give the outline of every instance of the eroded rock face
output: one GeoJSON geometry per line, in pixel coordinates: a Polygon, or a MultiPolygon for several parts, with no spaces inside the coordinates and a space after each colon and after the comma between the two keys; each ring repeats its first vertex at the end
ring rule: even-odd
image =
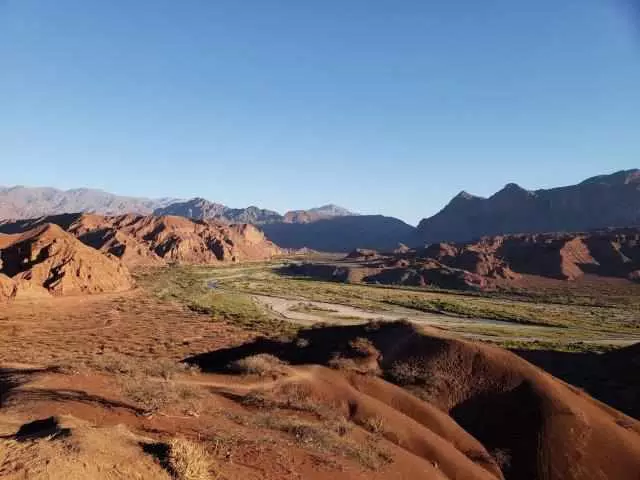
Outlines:
{"type": "Polygon", "coordinates": [[[49,222],[57,224],[87,245],[104,253],[118,257],[128,266],[133,267],[142,265],[149,266],[172,263],[205,264],[251,260],[266,260],[283,253],[281,249],[267,239],[259,229],[252,225],[229,225],[211,221],[193,220],[181,217],[166,216],[162,217],[133,215],[124,215],[112,217],[90,214],[77,214],[48,217],[34,221],[19,222],[2,226],[3,231],[20,231],[49,222]]]}
{"type": "Polygon", "coordinates": [[[105,255],[85,245],[57,225],[47,223],[18,234],[0,236],[0,255],[2,259],[0,284],[4,297],[56,295],[70,295],[122,291],[132,288],[133,282],[127,269],[119,260],[105,255]]]}
{"type": "MultiPolygon", "coordinates": [[[[419,249],[399,249],[389,252],[380,252],[358,249],[347,255],[337,271],[335,266],[323,269],[316,265],[307,265],[303,268],[312,276],[319,274],[325,278],[328,271],[332,280],[414,286],[433,286],[456,289],[488,289],[513,286],[522,286],[533,277],[540,279],[575,281],[586,275],[594,275],[640,282],[640,229],[629,228],[587,233],[552,233],[485,237],[475,242],[463,243],[435,243],[419,249]],[[334,274],[339,270],[341,275],[334,274]]],[[[292,274],[299,274],[300,266],[290,270],[292,274]]]]}
{"type": "Polygon", "coordinates": [[[5,275],[0,274],[0,302],[6,301],[14,298],[17,292],[17,287],[15,282],[10,278],[5,275]]]}

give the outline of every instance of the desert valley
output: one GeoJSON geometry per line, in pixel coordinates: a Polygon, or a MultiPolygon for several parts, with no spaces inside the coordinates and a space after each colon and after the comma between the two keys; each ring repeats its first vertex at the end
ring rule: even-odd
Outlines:
{"type": "Polygon", "coordinates": [[[512,183],[486,200],[463,192],[438,213],[414,227],[392,217],[356,214],[336,205],[281,213],[256,207],[233,208],[198,198],[192,200],[128,198],[85,189],[68,191],[14,187],[0,188],[0,478],[13,479],[375,479],[638,480],[640,469],[640,170],[593,177],[577,185],[530,192],[512,183]]]}

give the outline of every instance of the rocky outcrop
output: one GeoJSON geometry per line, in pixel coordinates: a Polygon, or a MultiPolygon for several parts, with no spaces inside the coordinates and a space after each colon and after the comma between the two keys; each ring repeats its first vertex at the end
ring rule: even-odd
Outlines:
{"type": "Polygon", "coordinates": [[[261,224],[282,221],[283,217],[277,212],[252,206],[245,208],[231,208],[219,203],[211,202],[202,198],[195,198],[182,202],[176,202],[163,208],[159,208],[154,211],[154,215],[159,216],[180,216],[197,220],[211,220],[226,223],[244,223],[261,224]]]}
{"type": "Polygon", "coordinates": [[[311,263],[290,267],[285,273],[323,278],[327,280],[424,287],[431,286],[450,289],[469,290],[507,288],[513,287],[526,288],[535,276],[537,285],[546,280],[576,281],[585,276],[611,277],[622,280],[640,282],[640,229],[617,229],[590,233],[517,235],[485,237],[476,242],[462,243],[436,243],[420,249],[397,249],[385,253],[371,250],[357,249],[346,256],[340,263],[319,265],[311,263]]]}
{"type": "Polygon", "coordinates": [[[267,239],[259,229],[251,225],[228,225],[210,221],[196,221],[181,217],[166,216],[162,217],[130,215],[110,217],[88,214],[47,217],[33,221],[11,223],[0,226],[0,231],[19,231],[46,223],[55,223],[72,234],[87,245],[102,252],[120,258],[127,266],[154,265],[162,265],[170,263],[205,264],[251,260],[265,260],[281,254],[282,250],[267,239]]]}
{"type": "Polygon", "coordinates": [[[17,286],[15,282],[10,278],[3,274],[0,274],[0,302],[6,301],[14,298],[17,292],[17,286]]]}
{"type": "Polygon", "coordinates": [[[4,235],[0,238],[0,275],[0,288],[3,297],[57,295],[71,295],[121,291],[129,289],[134,285],[126,267],[117,259],[102,254],[84,244],[55,224],[46,223],[20,234],[4,235]]]}

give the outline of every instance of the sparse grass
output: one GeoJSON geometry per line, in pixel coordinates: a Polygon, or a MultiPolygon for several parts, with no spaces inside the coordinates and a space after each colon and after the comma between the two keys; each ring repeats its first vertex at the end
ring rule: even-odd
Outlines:
{"type": "Polygon", "coordinates": [[[88,366],[93,369],[113,374],[131,374],[140,370],[140,366],[134,358],[128,356],[112,353],[109,354],[97,355],[89,362],[88,366]]]}
{"type": "Polygon", "coordinates": [[[565,323],[561,323],[539,315],[526,305],[516,305],[482,302],[470,302],[457,299],[430,299],[408,298],[388,298],[383,302],[428,313],[448,314],[470,318],[479,318],[528,325],[538,325],[543,326],[566,327],[565,323]]]}
{"type": "Polygon", "coordinates": [[[565,350],[564,344],[580,340],[603,340],[627,335],[640,339],[640,302],[631,295],[632,291],[604,296],[588,291],[573,291],[569,285],[565,291],[533,292],[463,292],[402,287],[363,285],[321,281],[305,278],[284,277],[276,273],[278,264],[262,263],[248,266],[210,267],[175,267],[158,271],[140,280],[161,298],[178,301],[218,319],[267,335],[294,334],[296,327],[254,302],[250,295],[257,294],[276,296],[299,300],[300,304],[294,307],[332,322],[361,322],[361,318],[339,318],[327,307],[309,307],[310,301],[355,307],[371,312],[402,314],[404,309],[415,310],[415,315],[430,314],[450,316],[452,325],[448,326],[445,318],[440,325],[468,336],[480,335],[494,337],[496,343],[514,339],[518,341],[541,340],[565,350]],[[212,278],[218,281],[219,288],[214,291],[206,289],[207,280],[212,278]],[[454,322],[456,318],[466,319],[464,324],[454,322]],[[492,321],[502,322],[492,325],[492,321]]]}
{"type": "MultiPolygon", "coordinates": [[[[163,358],[145,361],[124,355],[111,353],[97,356],[88,364],[87,368],[112,374],[117,378],[124,396],[138,407],[149,412],[155,412],[171,406],[179,407],[184,413],[197,414],[200,407],[200,401],[203,397],[203,391],[199,387],[180,383],[172,381],[175,375],[182,373],[189,373],[194,374],[199,370],[195,367],[163,358]]],[[[72,371],[70,366],[62,365],[62,372],[72,371]]]]}
{"type": "MultiPolygon", "coordinates": [[[[219,289],[212,290],[207,287],[207,282],[217,273],[224,279],[225,272],[232,271],[234,276],[241,274],[249,274],[260,270],[260,266],[254,266],[250,268],[238,268],[190,267],[184,266],[155,270],[150,274],[142,274],[138,280],[163,300],[175,301],[187,305],[191,310],[209,315],[215,320],[225,321],[249,330],[269,335],[276,335],[295,332],[295,326],[273,315],[255,303],[250,296],[243,293],[219,289]]],[[[218,281],[222,285],[224,281],[218,281]]]]}
{"type": "Polygon", "coordinates": [[[621,348],[613,345],[585,342],[542,341],[544,340],[525,341],[511,340],[507,339],[501,341],[489,342],[506,349],[513,350],[545,350],[580,353],[605,353],[621,348]]]}
{"type": "Polygon", "coordinates": [[[387,378],[396,384],[402,386],[415,384],[424,374],[422,366],[418,363],[404,361],[402,362],[394,362],[391,367],[386,373],[387,378]]]}
{"type": "Polygon", "coordinates": [[[121,380],[122,389],[125,396],[139,407],[148,412],[156,412],[164,409],[170,407],[178,408],[183,413],[191,415],[198,415],[201,408],[201,402],[205,395],[203,390],[196,386],[174,383],[176,382],[154,380],[143,377],[128,377],[121,380]]]}
{"type": "Polygon", "coordinates": [[[308,313],[334,313],[338,310],[330,308],[321,306],[313,303],[307,302],[301,302],[289,308],[290,311],[308,313]]]}
{"type": "MultiPolygon", "coordinates": [[[[168,380],[180,373],[189,373],[193,374],[198,372],[198,367],[175,361],[168,358],[159,358],[142,361],[141,359],[121,354],[113,353],[107,353],[109,354],[97,355],[88,362],[85,367],[117,375],[141,375],[161,378],[168,380]]],[[[82,367],[71,364],[66,365],[60,367],[72,371],[82,367]]]]}
{"type": "Polygon", "coordinates": [[[178,480],[213,480],[221,477],[219,472],[213,471],[213,466],[212,462],[203,446],[192,441],[180,438],[176,438],[169,441],[168,462],[171,471],[178,480]]]}
{"type": "Polygon", "coordinates": [[[378,445],[370,440],[363,442],[357,442],[347,437],[347,433],[351,430],[350,424],[344,419],[320,424],[296,417],[284,416],[278,416],[271,414],[263,414],[256,418],[257,425],[286,433],[294,439],[295,444],[301,447],[319,452],[345,456],[355,460],[368,469],[375,470],[392,461],[390,455],[378,445]]]}

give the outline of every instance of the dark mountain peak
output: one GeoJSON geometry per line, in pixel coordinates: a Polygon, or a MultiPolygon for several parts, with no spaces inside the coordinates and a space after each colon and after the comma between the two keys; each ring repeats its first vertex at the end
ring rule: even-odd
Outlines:
{"type": "Polygon", "coordinates": [[[611,187],[614,186],[618,186],[630,184],[640,184],[640,169],[631,169],[629,170],[623,170],[612,173],[613,174],[600,175],[589,178],[580,183],[580,185],[592,185],[597,184],[611,187]]]}
{"type": "Polygon", "coordinates": [[[478,197],[475,196],[464,190],[461,190],[454,198],[454,200],[460,199],[461,200],[470,200],[478,197]]]}
{"type": "Polygon", "coordinates": [[[467,241],[478,237],[515,233],[533,233],[559,231],[588,231],[594,229],[640,225],[640,169],[633,169],[590,178],[576,185],[531,191],[511,182],[487,199],[469,201],[476,198],[462,191],[442,210],[433,216],[422,220],[418,227],[422,240],[430,243],[444,241],[467,241]]]}
{"type": "Polygon", "coordinates": [[[484,198],[479,196],[474,195],[464,190],[462,190],[455,196],[450,201],[445,208],[450,207],[456,207],[460,206],[463,207],[470,205],[469,204],[484,200],[484,198]]]}
{"type": "Polygon", "coordinates": [[[526,190],[516,183],[510,182],[511,183],[507,183],[503,188],[503,190],[508,191],[517,191],[526,190]]]}
{"type": "Polygon", "coordinates": [[[499,198],[525,198],[534,195],[534,192],[525,189],[519,185],[515,183],[507,183],[503,188],[490,197],[490,198],[494,199],[499,198]]]}

